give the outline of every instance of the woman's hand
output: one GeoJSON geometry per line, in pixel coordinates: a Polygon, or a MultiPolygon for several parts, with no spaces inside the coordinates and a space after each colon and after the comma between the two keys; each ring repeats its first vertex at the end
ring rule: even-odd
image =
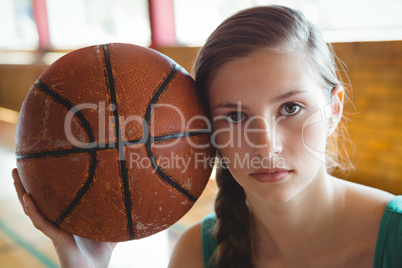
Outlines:
{"type": "Polygon", "coordinates": [[[27,194],[21,182],[17,169],[15,169],[11,172],[14,179],[14,184],[20,201],[23,207],[25,214],[27,214],[31,220],[34,226],[52,240],[58,255],[62,267],[108,267],[113,250],[117,243],[101,242],[97,242],[87,239],[75,236],[63,230],[48,220],[38,211],[34,202],[28,193],[27,194]]]}

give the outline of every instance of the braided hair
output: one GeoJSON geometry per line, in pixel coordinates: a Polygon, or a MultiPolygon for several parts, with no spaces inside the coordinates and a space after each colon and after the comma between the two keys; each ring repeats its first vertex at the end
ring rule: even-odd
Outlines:
{"type": "Polygon", "coordinates": [[[215,210],[218,221],[215,230],[215,236],[218,246],[215,256],[217,267],[230,267],[237,268],[251,267],[251,257],[250,220],[250,214],[249,209],[246,203],[246,196],[244,190],[237,182],[226,167],[219,167],[216,174],[216,179],[219,189],[215,203],[215,210]]]}

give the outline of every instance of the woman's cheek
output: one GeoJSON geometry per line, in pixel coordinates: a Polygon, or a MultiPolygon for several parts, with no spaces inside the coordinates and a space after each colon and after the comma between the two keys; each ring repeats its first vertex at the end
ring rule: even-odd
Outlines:
{"type": "Polygon", "coordinates": [[[327,137],[326,138],[325,122],[317,122],[317,123],[305,125],[301,130],[301,138],[303,149],[311,156],[320,161],[325,162],[326,143],[327,137]]]}
{"type": "Polygon", "coordinates": [[[231,170],[235,170],[238,165],[234,164],[241,160],[247,152],[242,151],[247,150],[246,141],[245,141],[241,131],[237,128],[227,124],[225,126],[224,124],[220,125],[214,125],[214,130],[213,139],[216,144],[216,146],[219,150],[227,165],[231,170]]]}
{"type": "Polygon", "coordinates": [[[230,146],[231,142],[231,135],[230,130],[221,123],[215,123],[213,126],[214,132],[213,130],[212,138],[213,144],[220,150],[229,146],[230,146]]]}

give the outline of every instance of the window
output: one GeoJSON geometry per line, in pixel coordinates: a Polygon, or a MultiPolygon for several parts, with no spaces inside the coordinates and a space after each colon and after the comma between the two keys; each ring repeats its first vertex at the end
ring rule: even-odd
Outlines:
{"type": "MultiPolygon", "coordinates": [[[[113,42],[124,42],[147,46],[151,44],[151,34],[149,18],[148,0],[71,0],[67,1],[53,0],[1,0],[0,5],[0,36],[0,50],[35,50],[39,47],[38,29],[34,19],[33,9],[39,2],[46,4],[47,16],[46,31],[48,26],[50,38],[50,48],[68,50],[90,45],[113,42]]],[[[209,35],[224,19],[238,11],[247,8],[260,5],[277,4],[284,5],[298,9],[305,13],[308,18],[320,28],[326,41],[332,42],[347,41],[365,41],[402,39],[402,21],[399,14],[402,9],[402,0],[357,0],[353,1],[345,0],[202,0],[173,0],[174,4],[176,35],[178,44],[188,46],[198,46],[203,44],[209,35]]],[[[154,4],[160,6],[160,2],[154,0],[154,4]]]]}
{"type": "Polygon", "coordinates": [[[218,25],[226,18],[238,11],[255,5],[255,1],[251,0],[204,0],[200,1],[196,0],[175,0],[174,3],[175,13],[176,35],[178,43],[186,45],[192,45],[196,46],[201,45],[205,42],[207,38],[218,25]]]}
{"type": "MultiPolygon", "coordinates": [[[[71,0],[67,1],[53,0],[46,0],[47,19],[48,23],[50,38],[50,46],[54,49],[74,49],[80,47],[102,43],[115,42],[123,42],[136,44],[146,46],[150,45],[150,30],[147,0],[71,0]]],[[[35,22],[33,10],[35,0],[1,0],[0,9],[0,22],[2,26],[0,29],[0,50],[38,50],[39,42],[37,26],[35,22]]]]}
{"type": "Polygon", "coordinates": [[[5,50],[35,50],[38,46],[38,35],[36,25],[33,17],[32,6],[32,0],[1,0],[0,9],[0,49],[5,50]]]}
{"type": "Polygon", "coordinates": [[[303,12],[309,20],[316,24],[323,34],[325,40],[329,42],[360,41],[393,40],[402,39],[402,21],[399,16],[402,10],[402,1],[396,0],[357,0],[353,1],[345,0],[232,0],[175,0],[175,16],[176,30],[178,42],[184,45],[202,45],[211,32],[227,17],[242,9],[255,6],[275,4],[288,6],[299,10],[303,12]]]}
{"type": "Polygon", "coordinates": [[[112,42],[122,42],[148,46],[150,42],[150,30],[147,1],[143,0],[71,0],[67,1],[51,0],[47,0],[47,5],[49,25],[50,41],[54,48],[75,48],[90,45],[112,42]]]}

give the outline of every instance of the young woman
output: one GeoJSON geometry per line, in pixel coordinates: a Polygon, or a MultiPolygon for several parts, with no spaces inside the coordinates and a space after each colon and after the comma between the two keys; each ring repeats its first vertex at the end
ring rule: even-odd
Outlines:
{"type": "MultiPolygon", "coordinates": [[[[215,142],[220,160],[216,178],[219,188],[214,214],[185,232],[179,240],[172,256],[170,267],[178,268],[217,267],[292,267],[402,267],[402,198],[379,190],[349,182],[331,176],[327,171],[332,162],[325,153],[328,146],[328,140],[337,127],[342,116],[345,92],[337,77],[334,57],[318,31],[301,13],[285,7],[271,6],[248,9],[225,20],[212,34],[200,52],[195,65],[195,80],[207,101],[213,126],[215,142]]],[[[69,235],[56,227],[42,217],[20,183],[15,169],[13,175],[19,197],[35,226],[52,239],[63,267],[104,267],[108,264],[114,245],[110,243],[98,243],[69,235]]]]}

